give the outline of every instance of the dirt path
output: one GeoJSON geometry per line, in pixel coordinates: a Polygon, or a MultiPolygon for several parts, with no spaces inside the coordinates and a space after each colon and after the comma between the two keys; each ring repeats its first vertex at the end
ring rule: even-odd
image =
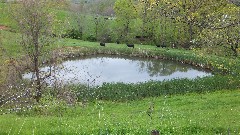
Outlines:
{"type": "Polygon", "coordinates": [[[8,29],[8,27],[3,25],[0,25],[0,30],[4,30],[8,29]]]}

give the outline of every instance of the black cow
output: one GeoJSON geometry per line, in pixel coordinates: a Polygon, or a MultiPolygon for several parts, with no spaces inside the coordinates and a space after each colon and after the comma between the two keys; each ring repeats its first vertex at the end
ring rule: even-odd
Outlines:
{"type": "Polygon", "coordinates": [[[134,48],[134,44],[125,44],[129,47],[130,47],[134,48]]]}
{"type": "Polygon", "coordinates": [[[157,44],[156,43],[156,47],[161,47],[161,45],[157,44]]]}
{"type": "Polygon", "coordinates": [[[163,44],[161,46],[162,48],[166,48],[167,47],[164,41],[163,44]]]}
{"type": "Polygon", "coordinates": [[[105,43],[102,42],[101,41],[100,46],[104,46],[105,48],[105,43]]]}
{"type": "Polygon", "coordinates": [[[160,46],[163,48],[165,48],[168,47],[164,44],[160,46]]]}
{"type": "Polygon", "coordinates": [[[156,47],[160,47],[165,48],[167,47],[166,44],[163,43],[162,45],[156,44],[156,47]]]}

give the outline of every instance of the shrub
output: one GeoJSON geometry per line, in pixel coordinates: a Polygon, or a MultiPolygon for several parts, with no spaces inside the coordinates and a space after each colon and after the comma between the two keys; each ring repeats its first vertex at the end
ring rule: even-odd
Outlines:
{"type": "Polygon", "coordinates": [[[74,29],[69,30],[67,31],[65,36],[68,38],[77,39],[82,39],[82,37],[83,33],[81,31],[74,29]]]}
{"type": "Polygon", "coordinates": [[[97,41],[96,37],[92,36],[94,35],[89,35],[86,39],[87,41],[91,41],[92,42],[97,41]]]}

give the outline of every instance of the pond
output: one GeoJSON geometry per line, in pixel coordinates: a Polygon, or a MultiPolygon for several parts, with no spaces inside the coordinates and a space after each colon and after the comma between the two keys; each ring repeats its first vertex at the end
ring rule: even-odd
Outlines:
{"type": "MultiPolygon", "coordinates": [[[[189,78],[191,79],[199,77],[209,76],[213,75],[210,72],[188,65],[171,61],[158,59],[148,58],[129,57],[109,56],[104,56],[98,55],[96,56],[85,56],[75,60],[68,60],[62,63],[60,67],[55,72],[55,79],[64,84],[84,84],[92,86],[96,86],[101,85],[106,82],[107,83],[114,83],[118,82],[129,83],[135,83],[148,81],[153,80],[160,81],[173,79],[180,78],[189,78]]],[[[23,75],[24,78],[31,78],[31,72],[23,75]]],[[[54,80],[52,76],[51,78],[46,81],[51,84],[52,84],[54,80]]],[[[40,70],[42,71],[46,71],[50,68],[45,67],[40,70]]]]}

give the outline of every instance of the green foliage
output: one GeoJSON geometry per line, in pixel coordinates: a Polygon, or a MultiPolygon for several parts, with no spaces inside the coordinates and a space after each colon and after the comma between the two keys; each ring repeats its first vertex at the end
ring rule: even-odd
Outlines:
{"type": "Polygon", "coordinates": [[[45,94],[38,104],[31,106],[33,107],[29,109],[31,110],[25,110],[23,109],[16,113],[17,114],[21,116],[27,115],[30,116],[41,116],[39,115],[46,116],[56,116],[60,117],[63,113],[67,113],[64,111],[66,111],[68,107],[66,103],[66,102],[63,101],[54,97],[51,95],[47,95],[45,94]]]}
{"type": "MultiPolygon", "coordinates": [[[[114,9],[117,19],[117,23],[119,23],[122,27],[121,32],[118,34],[124,36],[122,37],[125,42],[129,42],[130,41],[127,41],[132,39],[130,35],[127,34],[131,33],[130,25],[133,19],[136,19],[137,15],[137,11],[135,7],[134,2],[133,0],[118,0],[115,2],[114,9]]],[[[120,36],[119,37],[120,39],[120,36]]]]}
{"type": "MultiPolygon", "coordinates": [[[[84,34],[80,31],[75,29],[70,29],[72,30],[68,30],[65,35],[65,37],[73,39],[82,39],[82,34],[84,34]]],[[[89,39],[89,41],[90,41],[90,40],[89,39]]]]}
{"type": "Polygon", "coordinates": [[[97,41],[96,37],[92,35],[90,35],[87,37],[86,38],[87,41],[91,41],[92,42],[97,41]]]}
{"type": "MultiPolygon", "coordinates": [[[[238,33],[239,33],[239,24],[240,16],[239,18],[240,8],[235,6],[234,5],[225,3],[224,6],[221,6],[217,7],[216,5],[210,9],[210,10],[218,10],[210,12],[209,11],[209,9],[204,9],[208,11],[201,11],[204,12],[209,12],[208,15],[202,16],[201,17],[202,21],[203,20],[203,18],[211,21],[211,23],[207,23],[203,21],[202,22],[203,24],[201,33],[199,33],[197,38],[197,42],[201,43],[203,47],[213,46],[209,49],[216,47],[221,50],[222,50],[221,54],[224,55],[229,56],[233,56],[238,57],[239,51],[239,41],[240,37],[238,33]]],[[[216,49],[216,53],[220,53],[217,51],[216,49]]]]}
{"type": "Polygon", "coordinates": [[[152,81],[143,83],[133,84],[125,84],[121,83],[111,84],[108,83],[96,88],[84,88],[76,86],[75,87],[69,89],[73,89],[79,96],[79,100],[87,100],[92,101],[99,100],[122,101],[137,100],[142,99],[148,97],[156,97],[166,95],[182,94],[191,93],[204,93],[218,90],[229,89],[235,89],[240,88],[240,81],[239,77],[225,76],[216,76],[218,75],[211,77],[198,78],[193,80],[187,79],[172,79],[174,80],[160,82],[156,81],[152,81]]]}
{"type": "Polygon", "coordinates": [[[136,18],[137,12],[135,8],[135,6],[133,0],[118,0],[115,2],[114,9],[116,13],[116,16],[120,19],[124,20],[129,21],[132,19],[136,18]]]}

